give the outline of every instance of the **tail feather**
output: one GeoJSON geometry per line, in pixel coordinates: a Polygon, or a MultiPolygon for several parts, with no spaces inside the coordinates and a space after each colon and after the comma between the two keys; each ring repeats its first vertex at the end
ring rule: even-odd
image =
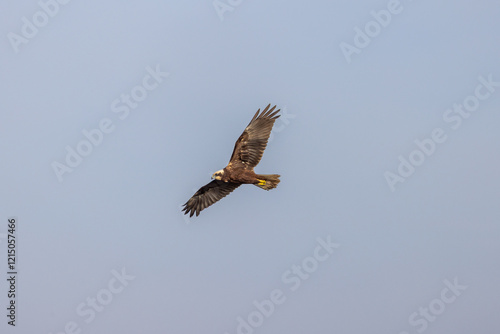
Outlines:
{"type": "Polygon", "coordinates": [[[279,177],[281,176],[277,174],[270,174],[268,175],[257,175],[257,179],[259,180],[255,185],[265,190],[268,190],[276,188],[280,181],[279,177]]]}

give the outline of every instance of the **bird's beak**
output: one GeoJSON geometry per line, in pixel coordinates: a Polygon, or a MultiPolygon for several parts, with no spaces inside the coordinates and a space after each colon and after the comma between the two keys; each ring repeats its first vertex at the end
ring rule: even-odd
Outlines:
{"type": "Polygon", "coordinates": [[[215,179],[213,174],[212,173],[211,179],[214,180],[215,179]]]}

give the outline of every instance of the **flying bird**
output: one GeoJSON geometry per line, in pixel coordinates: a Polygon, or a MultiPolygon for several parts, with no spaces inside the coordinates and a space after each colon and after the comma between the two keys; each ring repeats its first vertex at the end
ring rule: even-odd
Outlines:
{"type": "Polygon", "coordinates": [[[242,184],[253,184],[265,190],[275,189],[280,181],[280,175],[274,174],[255,174],[254,167],[260,162],[267,144],[275,120],[281,116],[276,114],[281,110],[279,109],[275,111],[276,106],[270,108],[270,103],[261,113],[259,109],[236,142],[228,165],[224,168],[212,174],[212,181],[199,189],[184,205],[183,211],[191,217],[195,214],[198,216],[202,210],[210,206],[229,194],[242,184]]]}

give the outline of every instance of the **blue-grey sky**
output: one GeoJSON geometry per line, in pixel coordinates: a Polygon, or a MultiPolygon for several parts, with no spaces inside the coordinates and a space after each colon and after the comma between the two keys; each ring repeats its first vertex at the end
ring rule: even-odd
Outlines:
{"type": "Polygon", "coordinates": [[[500,2],[491,0],[471,1],[266,1],[226,0],[121,2],[50,0],[16,2],[0,0],[0,75],[0,147],[2,152],[0,206],[1,333],[298,333],[387,333],[391,334],[499,332],[499,228],[500,70],[500,2]],[[235,142],[258,108],[276,104],[282,111],[257,172],[282,175],[278,188],[268,192],[248,184],[191,219],[181,214],[181,206],[200,187],[209,182],[211,173],[226,166],[235,142]],[[16,217],[16,298],[8,298],[7,260],[8,218],[16,217]],[[8,324],[7,307],[12,300],[16,306],[16,329],[8,324]]]}

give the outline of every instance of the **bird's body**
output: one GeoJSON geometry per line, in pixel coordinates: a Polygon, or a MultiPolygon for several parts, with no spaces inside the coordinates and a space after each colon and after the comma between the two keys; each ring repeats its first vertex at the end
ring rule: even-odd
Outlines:
{"type": "Polygon", "coordinates": [[[270,105],[268,105],[259,116],[260,108],[256,113],[242,134],[236,142],[230,161],[226,167],[214,173],[212,177],[214,180],[201,188],[185,203],[183,211],[187,214],[198,216],[201,211],[227,195],[242,184],[253,184],[265,190],[269,190],[275,188],[278,184],[280,175],[274,174],[256,174],[253,169],[259,162],[267,145],[268,139],[275,121],[280,115],[276,115],[280,110],[273,111],[276,107],[269,109],[270,105]]]}
{"type": "Polygon", "coordinates": [[[225,167],[222,171],[221,169],[222,174],[220,180],[226,182],[238,182],[244,184],[253,184],[257,179],[257,174],[252,170],[247,169],[240,167],[233,168],[229,168],[225,167]]]}
{"type": "MultiPolygon", "coordinates": [[[[279,177],[280,175],[273,174],[269,175],[256,174],[252,169],[247,169],[243,167],[226,168],[227,167],[222,170],[213,174],[221,173],[220,180],[224,182],[234,182],[244,184],[253,184],[258,186],[266,190],[269,190],[276,187],[279,182],[280,182],[279,177]]],[[[213,178],[217,179],[217,175],[213,178]]]]}

